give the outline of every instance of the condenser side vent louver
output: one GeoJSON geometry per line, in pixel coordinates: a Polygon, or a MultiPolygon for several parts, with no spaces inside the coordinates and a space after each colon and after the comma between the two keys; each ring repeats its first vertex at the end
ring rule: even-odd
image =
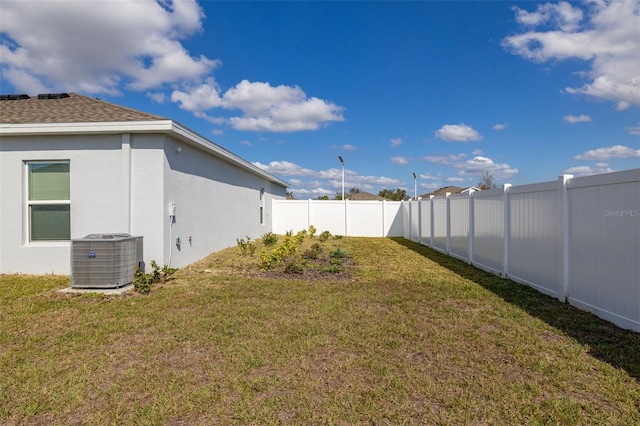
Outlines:
{"type": "Polygon", "coordinates": [[[144,270],[142,237],[135,237],[128,234],[91,234],[79,239],[73,239],[71,246],[71,288],[91,288],[98,289],[123,287],[133,282],[135,268],[139,267],[144,270]]]}

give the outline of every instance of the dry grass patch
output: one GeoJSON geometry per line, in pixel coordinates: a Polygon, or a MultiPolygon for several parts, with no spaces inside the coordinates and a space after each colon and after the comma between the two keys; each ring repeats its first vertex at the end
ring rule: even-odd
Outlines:
{"type": "Polygon", "coordinates": [[[348,279],[336,280],[330,274],[295,280],[261,276],[233,247],[177,272],[174,280],[152,289],[151,294],[121,297],[61,296],[54,291],[68,285],[68,277],[1,276],[0,287],[0,424],[425,424],[636,424],[640,423],[640,334],[626,331],[520,285],[483,272],[402,239],[343,238],[338,244],[353,257],[354,266],[348,279]]]}

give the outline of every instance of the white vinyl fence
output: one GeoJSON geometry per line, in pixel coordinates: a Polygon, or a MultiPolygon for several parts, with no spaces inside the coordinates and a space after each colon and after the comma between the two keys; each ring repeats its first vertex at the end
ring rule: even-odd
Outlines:
{"type": "Polygon", "coordinates": [[[640,331],[640,168],[626,171],[578,178],[566,174],[555,181],[519,186],[505,184],[502,188],[407,202],[353,201],[274,201],[273,218],[274,233],[305,229],[313,224],[320,232],[327,230],[334,234],[353,236],[401,236],[463,260],[475,266],[521,283],[595,314],[624,328],[640,331]]]}
{"type": "Polygon", "coordinates": [[[299,231],[313,225],[318,232],[329,231],[334,235],[376,237],[403,236],[404,224],[402,202],[390,201],[310,200],[273,200],[273,232],[277,234],[284,234],[288,231],[299,231]]]}

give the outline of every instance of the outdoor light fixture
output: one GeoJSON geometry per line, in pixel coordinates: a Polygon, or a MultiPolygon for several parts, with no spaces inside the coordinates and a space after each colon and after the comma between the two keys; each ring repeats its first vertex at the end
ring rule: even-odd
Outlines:
{"type": "Polygon", "coordinates": [[[345,164],[343,159],[342,156],[338,156],[340,162],[342,166],[342,198],[343,202],[345,200],[344,175],[345,172],[344,165],[345,164]]]}
{"type": "Polygon", "coordinates": [[[415,172],[413,172],[414,184],[414,199],[417,200],[417,176],[415,172]]]}

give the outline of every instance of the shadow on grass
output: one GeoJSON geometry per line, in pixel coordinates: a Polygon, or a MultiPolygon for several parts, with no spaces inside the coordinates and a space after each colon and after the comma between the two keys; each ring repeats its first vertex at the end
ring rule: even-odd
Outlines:
{"type": "Polygon", "coordinates": [[[412,250],[460,276],[472,281],[497,295],[507,302],[522,309],[532,316],[540,319],[584,345],[588,346],[591,355],[617,368],[623,369],[640,383],[640,333],[623,329],[590,313],[578,309],[555,298],[543,294],[532,288],[481,270],[462,261],[401,237],[393,237],[392,240],[412,250]]]}

